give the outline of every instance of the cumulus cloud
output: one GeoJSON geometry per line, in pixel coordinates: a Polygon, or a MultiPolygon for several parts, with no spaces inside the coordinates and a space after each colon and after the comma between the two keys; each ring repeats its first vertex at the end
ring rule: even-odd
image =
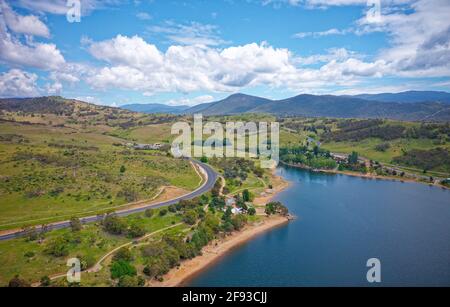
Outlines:
{"type": "Polygon", "coordinates": [[[94,57],[110,64],[95,70],[88,76],[87,81],[91,86],[97,89],[118,88],[142,91],[149,95],[160,92],[180,92],[187,93],[197,91],[232,92],[242,88],[262,85],[295,89],[309,87],[323,86],[331,81],[336,84],[347,84],[357,77],[378,76],[383,75],[375,69],[385,64],[380,62],[375,64],[363,62],[357,59],[349,60],[353,54],[344,49],[330,50],[329,54],[320,59],[296,58],[287,48],[275,48],[264,41],[260,44],[254,43],[221,49],[198,45],[189,46],[177,45],[171,46],[164,52],[160,51],[156,46],[145,41],[138,36],[130,37],[119,35],[112,39],[91,44],[89,50],[94,57]],[[320,69],[304,68],[298,66],[301,64],[309,64],[313,61],[326,61],[330,61],[329,65],[325,65],[320,69]]]}
{"type": "Polygon", "coordinates": [[[0,18],[0,61],[5,62],[10,65],[33,67],[48,70],[53,69],[57,69],[66,62],[60,52],[54,44],[41,43],[33,41],[32,36],[29,36],[26,42],[22,43],[19,38],[15,33],[11,33],[8,29],[17,33],[32,34],[39,34],[45,36],[48,34],[48,28],[33,16],[20,16],[11,11],[7,5],[5,10],[2,11],[2,16],[5,14],[10,17],[0,18]],[[33,31],[29,26],[37,26],[33,31]]]}
{"type": "Polygon", "coordinates": [[[228,42],[220,38],[218,28],[216,25],[204,24],[196,22],[191,22],[187,24],[179,24],[172,21],[166,21],[161,25],[148,27],[148,31],[152,34],[162,35],[172,42],[185,45],[194,45],[217,46],[227,44],[228,42]]]}
{"type": "Polygon", "coordinates": [[[36,74],[25,72],[21,70],[17,69],[12,69],[7,72],[1,73],[0,76],[0,97],[31,97],[39,95],[39,91],[36,82],[38,78],[36,74]]]}
{"type": "Polygon", "coordinates": [[[3,17],[7,27],[11,29],[13,32],[38,36],[49,38],[50,36],[50,32],[46,25],[37,17],[33,15],[26,16],[22,16],[13,11],[10,7],[5,1],[1,0],[0,3],[0,13],[3,17]]]}

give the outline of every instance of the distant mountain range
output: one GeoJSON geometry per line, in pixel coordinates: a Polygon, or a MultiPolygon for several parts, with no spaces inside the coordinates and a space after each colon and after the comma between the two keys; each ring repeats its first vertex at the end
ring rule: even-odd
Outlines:
{"type": "Polygon", "coordinates": [[[151,114],[163,113],[176,114],[180,114],[189,109],[189,106],[172,106],[161,104],[156,103],[153,103],[149,104],[130,104],[121,106],[122,109],[130,110],[131,111],[144,113],[151,114]]]}
{"type": "MultiPolygon", "coordinates": [[[[234,94],[222,100],[198,105],[193,107],[183,106],[169,106],[162,104],[131,104],[120,108],[135,112],[148,113],[188,114],[201,113],[207,116],[214,115],[229,115],[245,113],[265,113],[283,116],[325,117],[348,118],[383,118],[413,121],[450,121],[450,93],[442,92],[430,92],[412,91],[394,94],[389,93],[370,95],[370,94],[351,96],[313,95],[304,94],[281,100],[274,100],[242,94],[234,94]]],[[[38,112],[42,108],[50,111],[53,107],[56,113],[70,113],[73,109],[72,104],[73,100],[64,99],[60,97],[40,97],[42,98],[8,99],[0,99],[0,110],[38,112]]]]}
{"type": "Polygon", "coordinates": [[[386,118],[404,120],[427,120],[450,121],[450,93],[430,91],[407,91],[409,92],[395,93],[367,94],[350,96],[318,95],[312,95],[304,94],[281,100],[274,100],[242,94],[234,94],[222,100],[198,105],[193,107],[181,106],[173,107],[160,104],[137,105],[129,105],[121,107],[126,109],[139,112],[152,113],[190,114],[199,113],[206,115],[228,115],[244,113],[268,113],[276,115],[291,115],[313,117],[365,118],[386,118]]]}
{"type": "Polygon", "coordinates": [[[376,101],[387,102],[412,103],[423,102],[439,102],[450,103],[450,93],[439,91],[405,91],[407,92],[395,93],[367,94],[356,95],[352,97],[376,101]]]}

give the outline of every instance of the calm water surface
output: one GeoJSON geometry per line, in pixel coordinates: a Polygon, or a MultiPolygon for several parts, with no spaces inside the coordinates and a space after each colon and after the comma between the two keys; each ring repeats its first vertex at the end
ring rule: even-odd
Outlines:
{"type": "Polygon", "coordinates": [[[421,184],[374,180],[338,175],[315,174],[299,169],[280,167],[277,173],[292,182],[292,186],[275,198],[288,206],[291,212],[299,217],[296,221],[265,233],[234,250],[189,282],[189,286],[368,286],[366,262],[370,258],[378,258],[381,262],[382,286],[421,286],[450,285],[450,191],[421,184]]]}

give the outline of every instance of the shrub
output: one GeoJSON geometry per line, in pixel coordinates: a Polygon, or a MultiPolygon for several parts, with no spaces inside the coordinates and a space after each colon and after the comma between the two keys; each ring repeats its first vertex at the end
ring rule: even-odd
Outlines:
{"type": "Polygon", "coordinates": [[[256,215],[256,209],[254,207],[250,207],[247,212],[250,216],[252,216],[256,215]]]}
{"type": "Polygon", "coordinates": [[[118,287],[141,287],[145,285],[145,279],[140,276],[124,276],[119,279],[118,287]]]}
{"type": "Polygon", "coordinates": [[[134,224],[133,224],[128,231],[128,236],[132,238],[136,238],[144,236],[146,232],[145,229],[141,226],[134,224]]]}
{"type": "Polygon", "coordinates": [[[162,209],[159,211],[159,215],[161,216],[165,216],[167,214],[168,210],[166,209],[162,209]]]}
{"type": "Polygon", "coordinates": [[[19,278],[19,277],[17,274],[14,278],[9,281],[8,287],[31,287],[31,284],[27,281],[23,279],[19,278]]]}
{"type": "Polygon", "coordinates": [[[115,215],[111,214],[106,216],[102,223],[103,229],[107,232],[114,235],[118,235],[123,234],[126,230],[127,226],[124,221],[115,215]]]}
{"type": "Polygon", "coordinates": [[[146,210],[145,211],[145,216],[149,218],[151,218],[154,214],[154,209],[148,209],[146,210]]]}
{"type": "Polygon", "coordinates": [[[69,250],[67,242],[63,237],[56,237],[47,243],[47,245],[45,249],[45,253],[51,255],[55,257],[61,257],[66,256],[69,254],[69,250]]]}
{"type": "Polygon", "coordinates": [[[133,260],[133,256],[129,248],[123,247],[125,248],[121,248],[115,255],[114,254],[113,261],[117,261],[121,260],[129,262],[133,260]]]}
{"type": "Polygon", "coordinates": [[[73,217],[70,221],[70,225],[73,232],[77,232],[82,230],[82,225],[80,219],[73,217]]]}
{"type": "Polygon", "coordinates": [[[391,147],[389,143],[382,143],[380,144],[379,144],[375,146],[375,150],[380,152],[384,152],[386,151],[391,147]]]}
{"type": "Polygon", "coordinates": [[[51,282],[50,278],[47,276],[43,276],[40,280],[40,282],[41,286],[46,287],[50,286],[51,282]]]}
{"type": "Polygon", "coordinates": [[[198,214],[194,210],[190,210],[186,212],[183,217],[183,222],[184,222],[189,225],[194,225],[196,222],[198,218],[198,214]]]}
{"type": "Polygon", "coordinates": [[[136,268],[128,262],[123,260],[119,260],[112,263],[110,270],[112,279],[118,279],[124,276],[136,276],[137,274],[136,268]]]}

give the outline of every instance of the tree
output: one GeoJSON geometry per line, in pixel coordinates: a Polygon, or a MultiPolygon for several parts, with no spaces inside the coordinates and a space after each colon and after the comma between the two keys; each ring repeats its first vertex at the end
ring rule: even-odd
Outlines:
{"type": "Polygon", "coordinates": [[[131,276],[125,275],[127,276],[122,276],[119,280],[118,286],[121,287],[143,287],[145,284],[145,279],[140,276],[131,276]]]}
{"type": "Polygon", "coordinates": [[[148,209],[146,210],[145,211],[145,216],[149,218],[151,218],[154,214],[154,209],[148,209]]]}
{"type": "Polygon", "coordinates": [[[55,257],[61,257],[66,256],[69,254],[69,250],[67,242],[63,237],[56,237],[47,243],[47,245],[45,249],[45,253],[51,255],[55,257]]]}
{"type": "Polygon", "coordinates": [[[113,260],[116,261],[122,260],[125,261],[131,261],[133,260],[133,256],[129,248],[124,247],[124,248],[119,249],[119,251],[114,255],[113,260]]]}
{"type": "Polygon", "coordinates": [[[256,214],[256,209],[254,207],[250,207],[247,211],[247,213],[251,216],[257,215],[256,214]]]}
{"type": "Polygon", "coordinates": [[[120,278],[124,276],[136,276],[137,274],[136,268],[128,262],[123,260],[113,262],[110,268],[111,276],[112,279],[116,279],[120,278]]]}
{"type": "Polygon", "coordinates": [[[103,227],[104,230],[109,233],[114,235],[118,235],[123,234],[126,230],[127,226],[125,222],[117,216],[113,214],[108,214],[105,218],[102,223],[103,227]]]}
{"type": "Polygon", "coordinates": [[[244,227],[247,222],[247,216],[239,214],[237,215],[236,215],[231,219],[231,223],[233,224],[234,229],[238,231],[240,230],[244,227]]]}
{"type": "Polygon", "coordinates": [[[177,212],[177,209],[175,205],[170,205],[168,208],[169,212],[173,213],[177,212]]]}
{"type": "Polygon", "coordinates": [[[80,219],[73,217],[70,221],[70,225],[73,232],[77,232],[82,230],[82,225],[80,219]]]}
{"type": "Polygon", "coordinates": [[[193,210],[190,210],[186,212],[183,217],[183,222],[184,222],[189,225],[194,225],[196,222],[198,218],[198,216],[197,212],[193,210]]]}
{"type": "Polygon", "coordinates": [[[225,212],[222,217],[222,220],[225,222],[231,222],[232,211],[231,207],[227,207],[226,211],[225,212]]]}
{"type": "Polygon", "coordinates": [[[123,164],[120,168],[120,173],[123,173],[121,174],[125,173],[126,169],[126,168],[123,164]]]}
{"type": "Polygon", "coordinates": [[[17,274],[14,278],[9,281],[8,287],[12,287],[10,288],[17,287],[31,287],[31,284],[27,281],[23,279],[19,278],[19,277],[17,274]]]}
{"type": "Polygon", "coordinates": [[[243,192],[242,197],[244,202],[248,202],[252,201],[252,196],[249,190],[247,189],[246,188],[243,192]]]}
{"type": "Polygon", "coordinates": [[[208,163],[208,158],[206,156],[202,156],[200,160],[202,163],[208,163]]]}
{"type": "Polygon", "coordinates": [[[132,238],[136,238],[144,236],[146,232],[144,228],[143,227],[139,225],[133,224],[133,226],[132,224],[128,230],[128,236],[132,238]]]}
{"type": "Polygon", "coordinates": [[[40,283],[42,287],[46,287],[50,286],[51,282],[50,278],[48,276],[44,276],[40,279],[40,283]]]}
{"type": "Polygon", "coordinates": [[[167,214],[168,210],[166,209],[162,209],[159,211],[159,215],[161,216],[165,216],[167,214]]]}
{"type": "Polygon", "coordinates": [[[353,151],[348,157],[348,163],[351,164],[356,164],[358,162],[359,156],[357,152],[353,151]]]}

